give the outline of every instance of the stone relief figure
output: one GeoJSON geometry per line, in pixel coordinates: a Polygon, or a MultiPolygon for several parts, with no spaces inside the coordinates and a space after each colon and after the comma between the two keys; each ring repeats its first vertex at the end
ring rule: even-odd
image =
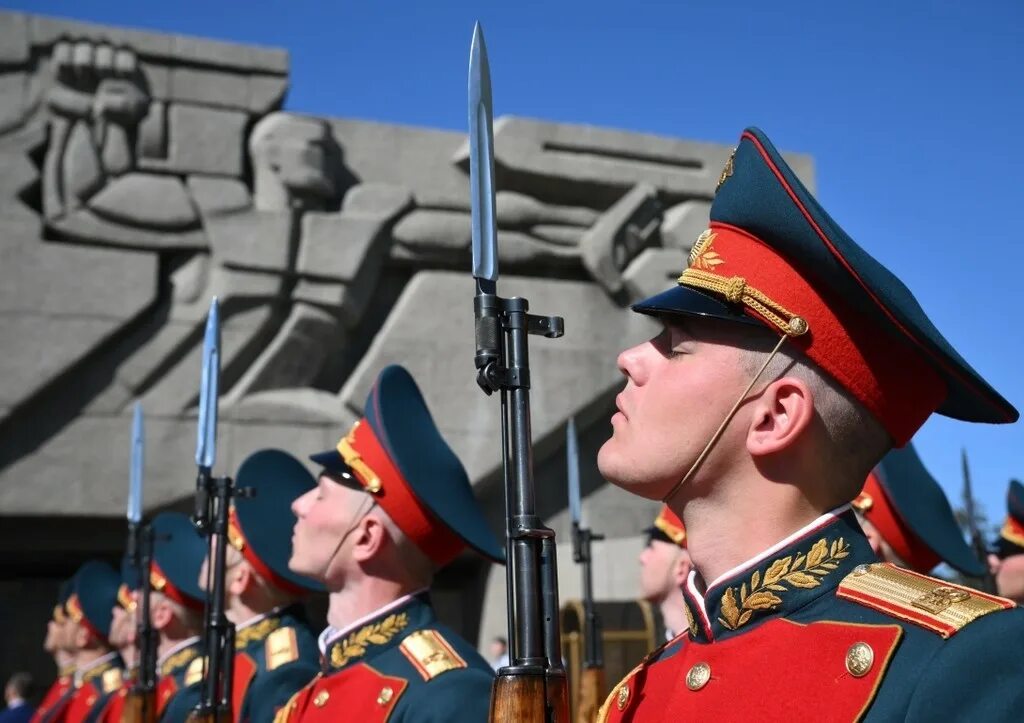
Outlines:
{"type": "MultiPolygon", "coordinates": [[[[466,380],[468,357],[470,224],[465,134],[338,118],[315,118],[281,110],[288,79],[287,56],[281,51],[0,12],[0,21],[20,30],[0,45],[0,95],[8,102],[0,113],[0,226],[5,232],[0,278],[0,333],[11,353],[0,377],[0,431],[8,442],[0,455],[0,478],[62,478],[41,470],[63,450],[115,445],[109,438],[136,397],[164,428],[165,452],[182,461],[191,441],[202,328],[211,295],[220,298],[222,321],[222,410],[233,459],[268,441],[257,432],[331,437],[356,412],[380,363],[401,360],[423,379],[432,405],[448,404],[446,430],[477,480],[494,471],[490,409],[466,380]]],[[[542,440],[579,409],[594,408],[618,382],[614,370],[593,365],[628,338],[648,332],[626,312],[629,303],[668,285],[665,268],[682,268],[686,251],[707,222],[707,208],[730,147],[506,116],[496,123],[497,222],[502,279],[546,313],[566,314],[567,339],[537,349],[555,357],[545,368],[554,392],[536,407],[534,430],[542,440]],[[595,315],[602,319],[600,333],[579,337],[595,315]]],[[[119,458],[95,457],[84,472],[75,504],[102,509],[121,492],[95,498],[88,485],[117,477],[119,458]]],[[[60,503],[56,494],[28,500],[0,484],[0,507],[29,511],[60,503]]],[[[155,499],[169,503],[187,494],[188,483],[170,474],[156,483],[155,499]]]]}
{"type": "Polygon", "coordinates": [[[54,45],[51,57],[52,84],[46,94],[46,104],[49,111],[49,139],[42,171],[44,215],[49,226],[60,235],[76,240],[137,245],[131,231],[143,231],[147,240],[159,239],[155,245],[200,248],[205,244],[196,210],[182,179],[175,175],[140,171],[136,150],[140,140],[140,123],[151,113],[162,113],[163,105],[151,103],[146,80],[133,49],[89,40],[62,40],[54,45]]]}

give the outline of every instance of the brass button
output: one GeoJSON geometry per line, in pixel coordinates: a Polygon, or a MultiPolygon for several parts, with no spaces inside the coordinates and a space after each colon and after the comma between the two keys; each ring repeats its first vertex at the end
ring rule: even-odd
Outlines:
{"type": "Polygon", "coordinates": [[[628,684],[624,684],[619,687],[617,694],[616,705],[621,712],[626,706],[630,696],[630,692],[628,684]]]}
{"type": "Polygon", "coordinates": [[[313,702],[315,706],[320,707],[324,707],[326,704],[330,696],[327,691],[319,691],[314,698],[313,702]]]}
{"type": "Polygon", "coordinates": [[[711,675],[711,669],[708,663],[701,662],[694,665],[687,674],[686,679],[686,685],[692,691],[697,691],[703,688],[709,682],[711,675]]]}
{"type": "Polygon", "coordinates": [[[846,669],[853,677],[862,677],[870,671],[874,661],[874,652],[869,644],[862,642],[856,642],[849,649],[846,656],[846,669]]]}
{"type": "Polygon", "coordinates": [[[394,693],[393,689],[391,687],[385,686],[380,692],[377,698],[377,703],[383,706],[390,702],[393,697],[394,693]]]}

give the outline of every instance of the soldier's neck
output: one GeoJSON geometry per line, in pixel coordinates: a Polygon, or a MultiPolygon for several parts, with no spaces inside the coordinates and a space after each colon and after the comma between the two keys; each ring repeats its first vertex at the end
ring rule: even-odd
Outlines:
{"type": "Polygon", "coordinates": [[[391,580],[384,580],[376,578],[365,578],[356,586],[344,588],[330,593],[327,620],[329,625],[339,630],[347,628],[354,622],[371,615],[377,611],[404,596],[417,592],[411,585],[391,580]]]}
{"type": "Polygon", "coordinates": [[[734,487],[721,493],[714,493],[687,501],[682,509],[676,509],[674,500],[673,510],[682,517],[687,531],[687,548],[702,584],[710,584],[732,569],[753,558],[824,514],[827,510],[810,502],[796,486],[763,480],[764,484],[750,486],[756,488],[739,491],[734,487]]]}
{"type": "Polygon", "coordinates": [[[106,648],[92,648],[79,650],[75,656],[75,668],[80,671],[88,669],[97,661],[106,656],[110,655],[112,651],[106,648]]]}

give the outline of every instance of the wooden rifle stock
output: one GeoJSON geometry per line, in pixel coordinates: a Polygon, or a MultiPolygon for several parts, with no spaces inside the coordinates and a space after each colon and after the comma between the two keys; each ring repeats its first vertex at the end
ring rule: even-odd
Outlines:
{"type": "Polygon", "coordinates": [[[155,723],[157,719],[156,712],[156,700],[155,691],[149,691],[133,688],[128,691],[122,711],[121,723],[155,723]]]}
{"type": "Polygon", "coordinates": [[[581,672],[578,705],[575,719],[575,723],[594,723],[599,709],[604,700],[606,685],[605,671],[603,667],[586,667],[581,672]]]}
{"type": "Polygon", "coordinates": [[[537,674],[518,674],[498,675],[493,684],[490,708],[490,723],[568,723],[568,692],[565,676],[557,676],[548,678],[542,673],[537,674]]]}

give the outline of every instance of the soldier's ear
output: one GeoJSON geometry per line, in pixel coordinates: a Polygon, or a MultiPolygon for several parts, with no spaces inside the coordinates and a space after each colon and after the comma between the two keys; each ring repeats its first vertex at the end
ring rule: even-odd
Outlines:
{"type": "Polygon", "coordinates": [[[812,392],[806,382],[796,377],[787,376],[770,383],[762,393],[751,402],[751,415],[747,438],[747,450],[753,456],[762,458],[791,449],[810,427],[814,417],[814,401],[812,392]]]}
{"type": "Polygon", "coordinates": [[[368,561],[378,554],[388,539],[388,534],[383,521],[374,515],[370,514],[363,517],[354,532],[353,558],[357,561],[362,562],[368,561]]]}

